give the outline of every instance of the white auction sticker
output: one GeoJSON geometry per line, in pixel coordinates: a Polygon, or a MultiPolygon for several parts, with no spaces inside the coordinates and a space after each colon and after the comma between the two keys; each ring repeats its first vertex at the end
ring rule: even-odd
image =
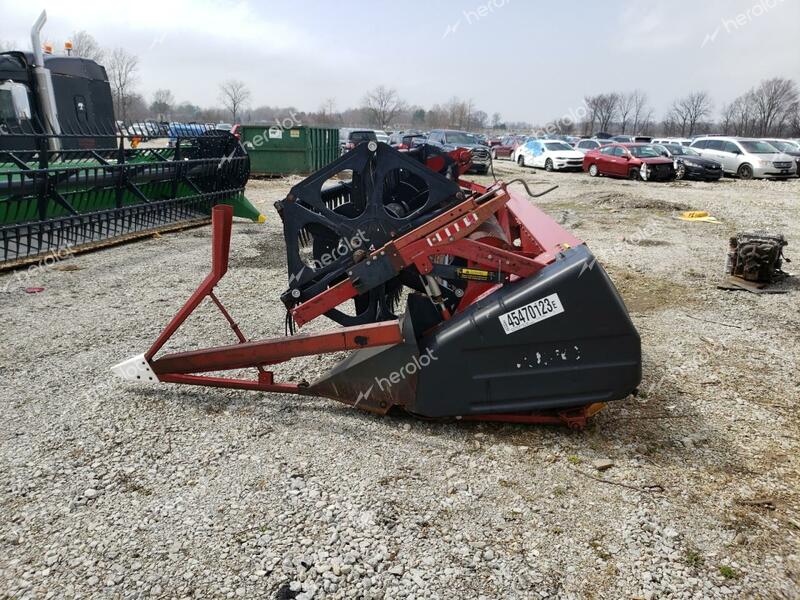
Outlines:
{"type": "Polygon", "coordinates": [[[507,335],[535,324],[551,317],[564,313],[564,308],[557,294],[555,293],[545,297],[534,301],[524,306],[504,314],[498,317],[504,330],[507,335]]]}

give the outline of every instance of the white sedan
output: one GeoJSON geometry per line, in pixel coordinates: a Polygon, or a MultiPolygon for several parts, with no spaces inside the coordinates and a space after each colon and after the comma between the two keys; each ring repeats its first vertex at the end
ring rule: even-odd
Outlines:
{"type": "Polygon", "coordinates": [[[521,166],[526,166],[542,168],[549,171],[568,169],[582,169],[584,156],[581,152],[577,151],[568,144],[560,140],[530,140],[516,149],[512,159],[521,166]]]}

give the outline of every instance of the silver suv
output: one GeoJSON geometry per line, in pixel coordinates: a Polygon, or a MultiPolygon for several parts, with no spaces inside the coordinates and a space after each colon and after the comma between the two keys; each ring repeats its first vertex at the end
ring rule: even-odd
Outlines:
{"type": "Polygon", "coordinates": [[[694,140],[691,147],[697,150],[703,157],[713,159],[721,163],[725,174],[738,176],[743,179],[762,178],[788,178],[796,175],[797,169],[794,159],[790,156],[780,152],[772,145],[762,140],[750,138],[720,137],[700,137],[694,140]]]}

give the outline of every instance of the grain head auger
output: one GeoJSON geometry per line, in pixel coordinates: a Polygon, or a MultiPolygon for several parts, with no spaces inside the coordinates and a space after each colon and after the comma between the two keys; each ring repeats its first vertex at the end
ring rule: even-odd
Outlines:
{"type": "Polygon", "coordinates": [[[270,391],[331,398],[381,415],[396,406],[420,417],[564,423],[577,428],[606,401],[624,398],[635,390],[641,379],[640,339],[616,290],[587,247],[502,181],[486,187],[459,178],[471,164],[469,150],[443,154],[428,145],[403,153],[381,143],[364,143],[293,187],[276,208],[284,224],[289,286],[281,297],[287,309],[287,337],[249,342],[213,290],[227,270],[231,225],[231,207],[214,207],[212,270],[147,352],[113,367],[125,379],[270,391]],[[205,297],[220,309],[239,340],[232,345],[156,356],[163,346],[205,297]],[[343,361],[314,382],[280,382],[271,368],[295,357],[351,350],[343,361]],[[329,332],[293,335],[295,329],[322,315],[342,326],[329,332]],[[221,372],[254,367],[254,379],[230,378],[221,372]]]}

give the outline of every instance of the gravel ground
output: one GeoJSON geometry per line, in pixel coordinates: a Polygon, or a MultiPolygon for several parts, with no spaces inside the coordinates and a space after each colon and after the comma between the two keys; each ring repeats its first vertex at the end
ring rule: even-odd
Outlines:
{"type": "MultiPolygon", "coordinates": [[[[782,296],[717,290],[729,234],[762,226],[788,235],[790,257],[800,242],[800,181],[647,184],[523,170],[507,162],[497,164],[498,175],[561,185],[539,204],[591,246],[621,291],[642,337],[645,360],[641,395],[606,407],[583,433],[552,427],[421,422],[404,416],[374,417],[327,400],[213,389],[133,385],[110,378],[109,365],[145,349],[208,270],[210,229],[206,227],[66,259],[54,265],[0,276],[0,303],[6,323],[0,343],[0,578],[2,593],[9,598],[520,598],[800,598],[800,523],[798,449],[799,284],[789,281],[782,296]],[[689,223],[675,218],[681,208],[708,209],[721,224],[689,223]],[[32,285],[46,288],[41,294],[24,293],[32,285]]],[[[249,336],[266,337],[283,334],[284,255],[279,221],[271,206],[295,180],[251,181],[250,194],[268,213],[267,225],[235,224],[230,272],[218,290],[249,336]]],[[[212,309],[204,306],[172,347],[231,343],[230,333],[212,309]]],[[[336,362],[329,356],[298,360],[280,371],[285,377],[310,379],[336,362]]]]}

